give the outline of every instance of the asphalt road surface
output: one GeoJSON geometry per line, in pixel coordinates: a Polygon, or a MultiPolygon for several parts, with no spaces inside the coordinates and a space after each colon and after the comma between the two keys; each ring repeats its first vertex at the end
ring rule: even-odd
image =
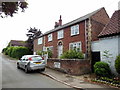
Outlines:
{"type": "MultiPolygon", "coordinates": [[[[2,70],[2,84],[2,88],[58,88],[56,89],[61,88],[66,88],[70,89],[71,88],[63,84],[53,80],[50,78],[41,74],[42,73],[34,72],[27,74],[22,70],[20,68],[20,70],[16,68],[16,62],[13,60],[11,60],[2,54],[0,54],[0,63],[2,60],[2,69],[1,68],[0,70],[2,70]]],[[[74,90],[72,87],[71,90],[74,90]]],[[[0,65],[1,67],[1,62],[0,65]]]]}

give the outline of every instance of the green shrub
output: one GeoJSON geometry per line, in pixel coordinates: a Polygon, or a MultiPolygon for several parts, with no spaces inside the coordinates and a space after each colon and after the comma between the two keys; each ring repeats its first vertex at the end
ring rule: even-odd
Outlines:
{"type": "Polygon", "coordinates": [[[37,50],[37,55],[38,55],[42,56],[43,52],[44,51],[39,50],[38,52],[37,50]]]}
{"type": "Polygon", "coordinates": [[[30,54],[30,52],[28,48],[24,47],[14,47],[11,54],[11,57],[19,59],[20,58],[24,55],[26,55],[30,54]]]}
{"type": "Polygon", "coordinates": [[[48,58],[52,58],[52,54],[53,55],[51,50],[43,51],[39,50],[38,52],[37,50],[37,54],[42,56],[43,55],[47,54],[48,52],[48,58]]]}
{"type": "Polygon", "coordinates": [[[111,71],[109,65],[107,63],[103,62],[99,61],[101,62],[96,62],[94,65],[94,71],[97,76],[106,77],[110,77],[111,75],[111,71]]]}
{"type": "Polygon", "coordinates": [[[48,58],[52,58],[52,54],[53,55],[51,50],[46,51],[48,52],[48,58]]]}
{"type": "Polygon", "coordinates": [[[64,52],[62,56],[59,58],[64,59],[83,59],[84,57],[83,53],[76,50],[70,50],[65,52],[64,52]]]}
{"type": "Polygon", "coordinates": [[[6,53],[5,52],[7,49],[8,48],[3,48],[2,51],[2,53],[6,53]]]}
{"type": "Polygon", "coordinates": [[[116,70],[120,75],[120,54],[119,54],[116,59],[115,62],[115,66],[116,70]]]}
{"type": "Polygon", "coordinates": [[[7,46],[4,50],[4,54],[7,55],[8,55],[7,49],[9,48],[7,46]]]}
{"type": "Polygon", "coordinates": [[[11,55],[14,47],[8,47],[7,52],[10,57],[13,56],[11,55]]]}

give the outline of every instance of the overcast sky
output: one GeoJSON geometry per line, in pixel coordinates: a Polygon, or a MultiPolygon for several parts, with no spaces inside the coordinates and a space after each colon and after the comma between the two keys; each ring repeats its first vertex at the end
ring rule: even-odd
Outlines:
{"type": "Polygon", "coordinates": [[[10,18],[12,17],[3,18],[5,19],[0,18],[0,32],[1,30],[0,37],[0,50],[1,52],[2,48],[6,47],[6,46],[10,40],[27,40],[26,34],[28,29],[31,27],[35,27],[41,30],[42,32],[43,33],[54,28],[55,22],[59,20],[60,15],[62,15],[62,22],[63,24],[67,23],[84,15],[89,13],[102,7],[106,7],[105,8],[109,16],[111,17],[114,11],[118,9],[118,3],[120,0],[28,0],[29,5],[24,14],[19,12],[18,14],[14,14],[14,17],[10,18]]]}

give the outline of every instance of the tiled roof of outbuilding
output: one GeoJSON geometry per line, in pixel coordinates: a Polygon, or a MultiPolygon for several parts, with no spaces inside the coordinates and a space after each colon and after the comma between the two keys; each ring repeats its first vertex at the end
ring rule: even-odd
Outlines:
{"type": "Polygon", "coordinates": [[[97,36],[99,37],[103,37],[113,35],[119,34],[120,32],[120,10],[118,10],[114,12],[109,22],[105,27],[102,32],[97,36]]]}
{"type": "Polygon", "coordinates": [[[11,40],[10,43],[12,46],[27,46],[27,43],[25,41],[17,40],[11,40]]]}

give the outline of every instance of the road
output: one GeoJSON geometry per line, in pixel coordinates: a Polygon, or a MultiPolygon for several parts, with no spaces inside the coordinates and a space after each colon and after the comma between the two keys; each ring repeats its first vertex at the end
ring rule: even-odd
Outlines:
{"type": "MultiPolygon", "coordinates": [[[[70,89],[71,88],[63,84],[53,80],[50,78],[41,74],[42,73],[34,72],[27,74],[22,70],[17,69],[16,66],[16,61],[8,59],[7,57],[2,54],[0,54],[0,62],[2,59],[2,88],[66,88],[70,89]]],[[[74,90],[72,87],[71,90],[74,90]]]]}

